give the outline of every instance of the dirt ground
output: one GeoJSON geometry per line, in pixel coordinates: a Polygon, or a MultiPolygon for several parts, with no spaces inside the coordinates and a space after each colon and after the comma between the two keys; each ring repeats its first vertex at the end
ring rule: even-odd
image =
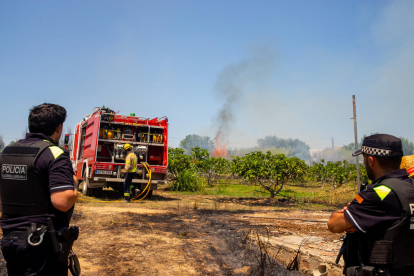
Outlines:
{"type": "MultiPolygon", "coordinates": [[[[297,271],[289,271],[285,269],[286,265],[276,262],[271,258],[264,258],[264,250],[259,250],[257,237],[264,245],[269,239],[295,236],[302,237],[318,237],[320,243],[337,241],[340,236],[331,234],[327,230],[325,221],[332,211],[317,211],[295,210],[293,205],[287,202],[271,201],[267,199],[245,198],[230,198],[214,196],[194,196],[180,195],[163,191],[155,191],[151,199],[132,203],[103,203],[78,200],[71,224],[80,226],[80,236],[74,247],[74,251],[79,257],[82,269],[82,275],[88,276],[97,275],[303,275],[297,271]]],[[[4,271],[4,260],[0,260],[0,273],[4,271]]],[[[103,197],[111,198],[110,191],[104,191],[103,197]]],[[[317,245],[307,244],[303,246],[311,247],[317,245]]]]}

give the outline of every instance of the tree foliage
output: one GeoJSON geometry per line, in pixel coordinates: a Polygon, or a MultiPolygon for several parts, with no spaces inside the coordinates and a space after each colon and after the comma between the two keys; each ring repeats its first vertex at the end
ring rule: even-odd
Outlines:
{"type": "Polygon", "coordinates": [[[178,178],[179,174],[186,170],[190,170],[193,169],[193,165],[192,165],[190,156],[186,155],[183,149],[179,148],[168,148],[168,172],[170,175],[170,180],[175,180],[178,178]]]}
{"type": "Polygon", "coordinates": [[[173,185],[171,189],[174,191],[197,191],[203,189],[202,183],[199,177],[196,172],[196,169],[192,161],[190,156],[185,154],[183,149],[177,148],[168,148],[168,167],[169,179],[173,181],[173,185]]]}
{"type": "Polygon", "coordinates": [[[202,136],[195,134],[190,134],[192,135],[187,135],[186,138],[180,141],[179,147],[183,149],[188,153],[194,148],[197,147],[204,149],[210,152],[214,147],[214,144],[210,137],[206,136],[202,136]]]}
{"type": "Polygon", "coordinates": [[[206,150],[199,147],[192,148],[192,150],[190,155],[193,163],[197,169],[199,173],[207,179],[207,183],[210,185],[212,180],[216,177],[226,172],[227,172],[229,165],[229,161],[221,157],[210,157],[210,153],[206,150]]]}
{"type": "MultiPolygon", "coordinates": [[[[328,161],[325,165],[325,160],[321,159],[319,163],[313,162],[313,166],[310,166],[308,172],[308,176],[311,180],[321,182],[323,188],[326,183],[331,184],[334,189],[339,187],[348,182],[354,181],[357,179],[357,175],[356,164],[352,164],[345,160],[341,161],[334,162],[328,161]]],[[[364,165],[360,165],[360,176],[362,180],[368,180],[368,178],[364,165]]]]}
{"type": "Polygon", "coordinates": [[[4,138],[3,140],[3,135],[0,135],[0,152],[4,149],[5,145],[4,138]]]}
{"type": "MultiPolygon", "coordinates": [[[[327,184],[331,185],[335,189],[348,182],[355,182],[357,177],[356,164],[350,163],[346,160],[334,162],[330,161],[327,162],[323,159],[318,162],[313,162],[313,166],[308,166],[305,161],[295,157],[288,157],[283,154],[274,154],[269,151],[265,153],[258,151],[248,153],[242,157],[238,156],[233,156],[231,162],[221,157],[211,157],[208,151],[199,147],[194,147],[189,154],[185,154],[184,150],[180,148],[169,148],[169,163],[168,168],[169,174],[169,178],[173,183],[172,190],[181,191],[197,191],[203,189],[205,180],[208,184],[212,184],[214,179],[220,175],[231,174],[247,181],[254,185],[258,185],[273,198],[280,192],[288,181],[301,181],[308,180],[321,182],[323,187],[327,184]]],[[[364,166],[360,164],[360,174],[361,180],[369,180],[364,166]]]]}
{"type": "Polygon", "coordinates": [[[284,185],[288,180],[292,180],[300,178],[304,176],[306,171],[307,166],[304,161],[296,157],[290,158],[286,157],[284,154],[272,155],[270,151],[265,154],[259,151],[255,151],[245,155],[244,157],[234,157],[231,168],[232,173],[239,175],[241,177],[254,183],[258,183],[263,189],[269,193],[271,198],[274,198],[282,189],[284,185]]]}
{"type": "Polygon", "coordinates": [[[257,144],[262,148],[267,148],[271,147],[278,148],[282,148],[288,150],[291,156],[295,156],[299,158],[304,160],[308,160],[311,158],[310,151],[310,146],[308,145],[304,142],[298,139],[293,139],[291,138],[287,139],[279,138],[275,136],[271,135],[272,136],[267,136],[264,138],[258,139],[257,144]]]}
{"type": "Polygon", "coordinates": [[[405,138],[401,137],[400,138],[402,142],[403,149],[404,155],[413,155],[414,153],[414,143],[405,138]]]}

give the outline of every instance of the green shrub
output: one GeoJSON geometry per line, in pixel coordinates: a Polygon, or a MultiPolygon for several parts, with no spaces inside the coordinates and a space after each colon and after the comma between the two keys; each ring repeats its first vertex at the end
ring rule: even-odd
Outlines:
{"type": "Polygon", "coordinates": [[[187,169],[189,170],[184,170],[179,172],[174,182],[173,183],[171,190],[174,191],[189,191],[193,192],[202,190],[204,187],[202,180],[200,178],[197,173],[193,170],[187,169]]]}

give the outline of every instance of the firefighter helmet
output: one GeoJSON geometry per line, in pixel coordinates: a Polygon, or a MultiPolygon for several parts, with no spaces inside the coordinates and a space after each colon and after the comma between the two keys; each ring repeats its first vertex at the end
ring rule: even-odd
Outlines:
{"type": "Polygon", "coordinates": [[[132,148],[132,146],[130,144],[126,143],[123,148],[125,151],[131,150],[132,148]]]}

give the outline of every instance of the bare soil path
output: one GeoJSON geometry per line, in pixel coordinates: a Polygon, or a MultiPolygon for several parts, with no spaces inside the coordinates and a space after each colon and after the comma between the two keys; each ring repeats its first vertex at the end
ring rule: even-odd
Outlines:
{"type": "MultiPolygon", "coordinates": [[[[330,234],[326,228],[326,220],[331,212],[325,211],[317,211],[295,210],[287,203],[274,202],[264,199],[229,198],[212,196],[188,196],[178,195],[170,192],[156,191],[151,200],[145,200],[134,203],[98,203],[79,200],[76,204],[74,216],[71,223],[80,227],[81,232],[79,240],[75,243],[74,250],[79,256],[82,268],[82,275],[88,276],[97,275],[303,275],[297,271],[287,271],[284,264],[278,263],[271,259],[263,260],[263,251],[258,250],[258,238],[269,243],[285,242],[297,248],[304,238],[310,238],[310,242],[304,243],[303,250],[320,249],[328,255],[335,255],[337,235],[330,234]],[[326,243],[335,245],[326,251],[326,243]],[[292,218],[302,218],[307,220],[292,220],[292,218]]],[[[0,270],[5,261],[0,261],[0,270]]],[[[309,270],[306,274],[311,275],[309,270]]]]}

